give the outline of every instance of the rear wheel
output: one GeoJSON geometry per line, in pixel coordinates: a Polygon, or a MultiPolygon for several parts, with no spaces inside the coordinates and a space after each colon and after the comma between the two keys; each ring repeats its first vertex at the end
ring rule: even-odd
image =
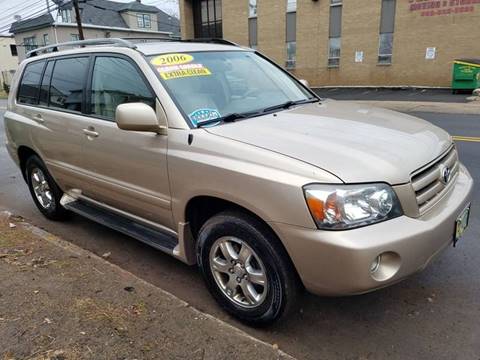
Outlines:
{"type": "Polygon", "coordinates": [[[44,164],[38,156],[34,155],[27,160],[25,168],[26,177],[28,186],[33,199],[37,207],[43,215],[52,220],[62,220],[66,218],[68,213],[66,209],[61,206],[60,201],[63,193],[50,175],[44,164]]]}
{"type": "Polygon", "coordinates": [[[197,251],[198,263],[208,288],[211,293],[220,305],[228,312],[239,319],[252,325],[266,325],[276,321],[285,316],[296,301],[299,291],[296,273],[285,251],[279,241],[267,226],[252,216],[239,212],[223,212],[209,219],[200,229],[197,245],[197,251]]]}

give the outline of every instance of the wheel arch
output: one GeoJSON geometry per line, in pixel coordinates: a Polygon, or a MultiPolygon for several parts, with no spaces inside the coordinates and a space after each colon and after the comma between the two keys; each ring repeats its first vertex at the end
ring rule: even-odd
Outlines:
{"type": "Polygon", "coordinates": [[[209,219],[219,213],[228,210],[238,211],[248,215],[254,218],[264,225],[266,230],[272,234],[275,242],[276,242],[275,246],[281,246],[280,250],[286,255],[300,282],[301,281],[295,266],[287,250],[280,237],[267,221],[250,209],[233,201],[215,196],[207,195],[198,195],[190,199],[185,206],[184,218],[186,223],[189,225],[189,229],[191,236],[191,241],[184,245],[190,247],[185,252],[189,254],[196,254],[196,248],[198,233],[204,223],[209,219]]]}
{"type": "Polygon", "coordinates": [[[36,156],[40,157],[37,152],[36,152],[31,148],[27,146],[23,145],[19,146],[19,147],[17,151],[19,160],[19,164],[21,171],[23,177],[25,181],[27,181],[26,176],[25,168],[27,160],[32,156],[36,156]]]}

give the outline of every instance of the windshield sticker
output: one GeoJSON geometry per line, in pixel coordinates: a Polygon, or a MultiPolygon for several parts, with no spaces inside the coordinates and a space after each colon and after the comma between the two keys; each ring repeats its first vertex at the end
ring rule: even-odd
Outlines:
{"type": "Polygon", "coordinates": [[[157,70],[161,76],[164,80],[168,80],[186,77],[201,76],[208,76],[212,74],[209,69],[205,67],[201,64],[187,64],[183,65],[163,66],[157,67],[157,70]]]}
{"type": "Polygon", "coordinates": [[[151,62],[153,65],[158,66],[177,65],[189,63],[193,61],[194,57],[188,54],[176,53],[172,53],[174,54],[167,54],[158,56],[152,59],[151,62]]]}
{"type": "MultiPolygon", "coordinates": [[[[189,118],[195,126],[207,121],[214,120],[221,117],[221,116],[218,110],[214,109],[210,109],[206,108],[207,109],[200,109],[196,110],[190,114],[189,113],[189,118]]],[[[216,124],[212,124],[212,126],[214,125],[216,124]]]]}

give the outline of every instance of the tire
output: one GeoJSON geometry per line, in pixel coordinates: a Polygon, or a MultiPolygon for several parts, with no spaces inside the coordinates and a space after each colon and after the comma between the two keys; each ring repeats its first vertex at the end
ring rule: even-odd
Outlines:
{"type": "Polygon", "coordinates": [[[63,194],[63,193],[49,173],[42,160],[37,155],[33,155],[27,159],[25,166],[25,174],[28,186],[32,197],[35,204],[41,213],[48,219],[58,221],[66,219],[68,215],[68,211],[60,204],[60,200],[63,194]],[[38,189],[39,184],[41,188],[40,192],[44,196],[39,196],[38,189]]]}
{"type": "Polygon", "coordinates": [[[253,326],[266,326],[285,317],[296,303],[300,290],[298,276],[287,254],[279,240],[267,226],[253,216],[240,212],[227,211],[218,214],[209,219],[200,229],[197,244],[197,261],[209,291],[222,308],[241,321],[253,326]]]}

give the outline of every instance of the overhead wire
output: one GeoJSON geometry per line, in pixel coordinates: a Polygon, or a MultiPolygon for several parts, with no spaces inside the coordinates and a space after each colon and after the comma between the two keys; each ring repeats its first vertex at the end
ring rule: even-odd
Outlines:
{"type": "MultiPolygon", "coordinates": [[[[20,21],[25,21],[27,22],[47,13],[47,9],[46,7],[42,9],[30,14],[29,15],[27,18],[24,18],[20,21]]],[[[12,25],[14,22],[7,24],[0,26],[0,33],[2,33],[10,29],[12,25]]],[[[54,6],[56,7],[50,8],[50,12],[55,11],[60,7],[58,6],[54,6]]]]}
{"type": "MultiPolygon", "coordinates": [[[[20,21],[25,21],[32,20],[44,14],[48,13],[48,11],[52,12],[58,10],[62,5],[54,5],[49,7],[45,6],[36,9],[33,13],[28,14],[27,17],[21,19],[20,21]]],[[[14,22],[10,22],[0,25],[0,33],[7,32],[11,27],[14,22]]],[[[156,23],[180,29],[180,26],[176,24],[170,23],[163,21],[156,21],[156,23]]],[[[123,14],[125,15],[133,17],[137,20],[137,15],[129,14],[123,14]]],[[[131,30],[137,30],[136,28],[131,30]]],[[[37,3],[44,1],[42,0],[37,3]]],[[[156,31],[161,31],[157,29],[156,31]]],[[[32,5],[31,3],[29,7],[32,5]]],[[[143,28],[139,29],[142,30],[143,28]]],[[[89,23],[84,23],[87,24],[89,23]]]]}
{"type": "Polygon", "coordinates": [[[38,0],[38,1],[28,4],[28,6],[26,6],[20,9],[10,8],[8,10],[16,9],[12,12],[8,13],[4,13],[3,12],[2,17],[0,17],[0,22],[8,18],[10,18],[22,11],[33,7],[41,3],[41,4],[45,4],[45,1],[43,0],[38,0]]]}

